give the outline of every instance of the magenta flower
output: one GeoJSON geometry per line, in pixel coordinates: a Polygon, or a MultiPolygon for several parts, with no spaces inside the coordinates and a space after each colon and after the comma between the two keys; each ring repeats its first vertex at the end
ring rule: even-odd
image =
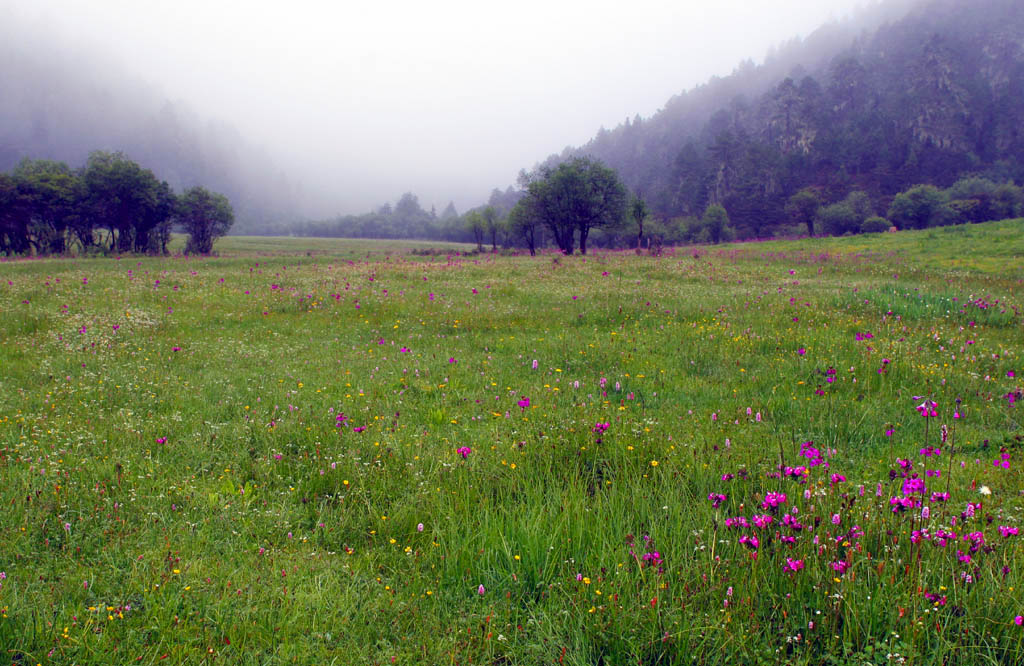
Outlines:
{"type": "Polygon", "coordinates": [[[712,493],[708,495],[708,500],[712,502],[713,508],[718,508],[721,504],[725,502],[727,498],[726,495],[718,493],[712,493]]]}
{"type": "Polygon", "coordinates": [[[764,510],[775,510],[781,505],[786,503],[787,498],[785,493],[772,492],[768,492],[765,497],[761,505],[764,510]]]}
{"type": "Polygon", "coordinates": [[[164,444],[168,441],[166,437],[160,437],[155,439],[156,443],[160,444],[164,444]]]}
{"type": "Polygon", "coordinates": [[[800,348],[799,348],[797,352],[799,356],[802,356],[806,354],[806,349],[802,347],[800,348]]]}
{"type": "Polygon", "coordinates": [[[464,458],[462,459],[467,459],[472,452],[471,448],[467,446],[464,446],[457,449],[456,452],[464,458]]]}
{"type": "Polygon", "coordinates": [[[451,364],[456,364],[457,362],[457,360],[453,357],[451,357],[448,359],[448,363],[451,364]]]}
{"type": "Polygon", "coordinates": [[[1024,616],[1018,615],[1014,618],[1014,623],[1018,626],[1020,626],[1024,625],[1024,616]]]}
{"type": "Polygon", "coordinates": [[[787,556],[785,565],[783,567],[785,571],[793,573],[800,570],[804,568],[804,560],[789,558],[787,556]]]}
{"type": "Polygon", "coordinates": [[[486,590],[483,584],[479,584],[477,591],[479,595],[483,596],[486,592],[486,590]]]}
{"type": "Polygon", "coordinates": [[[523,410],[530,406],[530,401],[528,397],[525,397],[517,401],[517,405],[523,410]]]}

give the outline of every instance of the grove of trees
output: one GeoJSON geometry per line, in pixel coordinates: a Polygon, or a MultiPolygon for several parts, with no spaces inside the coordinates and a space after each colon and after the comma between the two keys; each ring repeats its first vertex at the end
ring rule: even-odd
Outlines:
{"type": "Polygon", "coordinates": [[[82,169],[72,169],[64,162],[25,158],[9,173],[0,173],[0,253],[8,255],[43,255],[62,254],[74,249],[84,253],[105,251],[165,254],[172,230],[177,226],[190,234],[185,251],[205,254],[211,252],[213,240],[227,232],[234,220],[233,209],[225,196],[208,192],[203,187],[192,187],[177,197],[166,181],[160,181],[151,170],[144,168],[121,153],[93,151],[82,169]]]}

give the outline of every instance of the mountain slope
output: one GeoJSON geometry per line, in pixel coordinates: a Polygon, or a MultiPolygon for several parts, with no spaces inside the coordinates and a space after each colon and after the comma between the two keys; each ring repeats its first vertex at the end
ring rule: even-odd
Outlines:
{"type": "Polygon", "coordinates": [[[763,236],[785,220],[785,201],[801,188],[815,188],[826,202],[838,200],[856,188],[868,192],[875,210],[883,213],[894,194],[919,181],[947,186],[966,173],[979,173],[997,180],[1024,179],[1024,14],[1015,0],[936,0],[911,7],[884,5],[869,29],[863,21],[828,25],[802,42],[793,42],[759,68],[747,63],[730,75],[673,98],[653,118],[629,120],[613,130],[603,130],[587,144],[551,160],[574,154],[591,154],[617,169],[630,187],[647,198],[658,216],[665,218],[700,214],[708,203],[723,203],[741,236],[763,236]]]}

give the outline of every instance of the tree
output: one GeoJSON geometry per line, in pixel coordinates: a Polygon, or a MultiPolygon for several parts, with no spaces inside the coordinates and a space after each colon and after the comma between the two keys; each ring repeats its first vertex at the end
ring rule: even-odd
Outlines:
{"type": "Polygon", "coordinates": [[[490,235],[492,244],[492,252],[496,251],[497,235],[502,225],[498,211],[493,205],[487,205],[481,212],[484,225],[484,230],[490,235]]]}
{"type": "Polygon", "coordinates": [[[813,237],[815,232],[814,221],[821,206],[821,201],[817,193],[813,189],[806,188],[791,196],[786,204],[785,209],[786,214],[797,223],[807,225],[808,235],[813,237]]]}
{"type": "Polygon", "coordinates": [[[28,239],[34,246],[37,254],[62,254],[66,250],[68,229],[77,213],[77,207],[80,196],[80,181],[65,163],[48,160],[33,160],[26,158],[11,172],[16,185],[22,222],[28,222],[28,239]]]}
{"type": "Polygon", "coordinates": [[[707,233],[708,239],[713,243],[717,244],[731,235],[731,231],[728,227],[729,223],[729,218],[726,209],[722,206],[718,204],[710,204],[705,211],[702,220],[703,231],[707,233]]]}
{"type": "Polygon", "coordinates": [[[847,202],[839,202],[819,209],[818,218],[821,228],[827,235],[840,236],[847,234],[859,232],[862,220],[858,219],[858,215],[847,202]]]}
{"type": "Polygon", "coordinates": [[[639,195],[632,198],[630,206],[630,214],[637,226],[637,242],[636,249],[640,250],[642,242],[644,230],[644,222],[649,214],[649,210],[645,201],[639,195]]]}
{"type": "Polygon", "coordinates": [[[514,205],[508,216],[508,224],[511,231],[522,238],[532,256],[536,256],[536,248],[538,244],[539,224],[539,217],[536,211],[532,209],[533,201],[527,198],[522,198],[514,205]]]}
{"type": "Polygon", "coordinates": [[[550,229],[560,250],[570,256],[575,250],[575,237],[578,232],[581,253],[586,254],[587,238],[592,228],[620,224],[625,217],[627,205],[627,192],[616,172],[599,161],[590,158],[578,157],[553,167],[543,166],[531,176],[525,176],[527,208],[538,221],[550,229]]]}
{"type": "Polygon", "coordinates": [[[16,180],[7,174],[0,172],[0,252],[7,254],[23,254],[28,252],[30,248],[29,235],[29,217],[23,201],[19,195],[16,180]]]}
{"type": "Polygon", "coordinates": [[[177,220],[190,236],[186,244],[185,253],[210,254],[213,242],[229,230],[234,220],[233,210],[227,198],[223,194],[212,193],[199,185],[185,190],[177,199],[177,220]]]}
{"type": "Polygon", "coordinates": [[[473,235],[474,240],[477,244],[477,248],[479,252],[483,252],[483,243],[485,227],[486,226],[484,218],[481,212],[477,210],[471,210],[465,216],[465,225],[473,235]]]}
{"type": "Polygon", "coordinates": [[[156,249],[150,244],[152,230],[167,222],[173,211],[173,200],[169,185],[158,181],[152,171],[145,169],[121,153],[108,153],[95,150],[88,158],[82,177],[85,187],[85,204],[89,213],[100,227],[108,228],[110,248],[125,251],[147,252],[156,249]]]}
{"type": "Polygon", "coordinates": [[[917,185],[897,195],[893,200],[888,211],[888,217],[898,227],[902,229],[922,229],[928,227],[945,202],[943,193],[932,185],[917,185]]]}

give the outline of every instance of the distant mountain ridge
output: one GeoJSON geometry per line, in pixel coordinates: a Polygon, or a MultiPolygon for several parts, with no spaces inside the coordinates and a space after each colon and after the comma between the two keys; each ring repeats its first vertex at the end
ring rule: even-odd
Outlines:
{"type": "Polygon", "coordinates": [[[805,187],[818,191],[825,202],[840,200],[854,189],[867,192],[876,210],[882,214],[895,194],[918,182],[947,186],[964,174],[979,174],[997,181],[1024,180],[1024,11],[1017,0],[934,0],[911,5],[890,3],[877,7],[870,28],[852,21],[827,25],[804,40],[790,43],[760,67],[747,62],[730,75],[671,98],[663,109],[648,119],[628,120],[612,130],[601,130],[589,143],[548,159],[551,164],[575,155],[591,155],[616,169],[630,188],[643,195],[660,218],[698,216],[710,202],[723,204],[741,237],[763,236],[787,219],[783,208],[788,198],[805,187]]]}

